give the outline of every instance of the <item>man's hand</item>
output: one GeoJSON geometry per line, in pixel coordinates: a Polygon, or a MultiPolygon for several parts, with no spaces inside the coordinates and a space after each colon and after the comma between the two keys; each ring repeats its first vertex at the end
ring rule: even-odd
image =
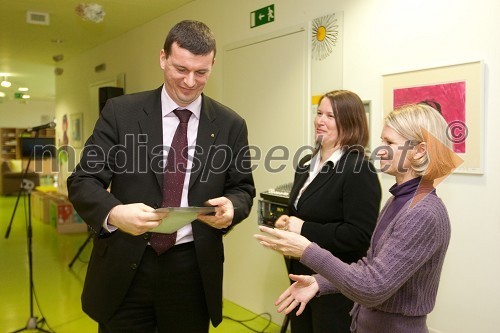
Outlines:
{"type": "Polygon", "coordinates": [[[216,206],[216,211],[215,215],[205,215],[201,214],[197,216],[197,219],[215,228],[220,229],[226,228],[230,226],[232,222],[234,215],[234,208],[232,202],[228,198],[224,197],[218,197],[207,201],[207,204],[211,206],[216,206]]]}
{"type": "Polygon", "coordinates": [[[108,224],[112,225],[125,232],[134,235],[139,235],[144,233],[159,225],[163,218],[167,217],[169,213],[161,213],[155,212],[155,209],[142,203],[133,203],[135,204],[119,205],[114,207],[110,212],[108,219],[108,224]]]}

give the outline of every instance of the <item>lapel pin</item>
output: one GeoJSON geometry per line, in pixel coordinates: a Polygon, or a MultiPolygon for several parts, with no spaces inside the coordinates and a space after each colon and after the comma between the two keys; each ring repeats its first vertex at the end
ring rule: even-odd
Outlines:
{"type": "Polygon", "coordinates": [[[212,139],[214,137],[214,133],[212,133],[211,135],[212,139]]]}

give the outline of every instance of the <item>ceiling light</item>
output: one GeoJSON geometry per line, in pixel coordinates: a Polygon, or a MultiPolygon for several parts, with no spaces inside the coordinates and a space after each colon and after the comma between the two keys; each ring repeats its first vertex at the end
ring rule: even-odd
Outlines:
{"type": "Polygon", "coordinates": [[[103,21],[105,14],[105,13],[101,5],[94,3],[79,3],[75,9],[75,10],[78,16],[80,16],[83,20],[90,21],[96,23],[103,21]]]}
{"type": "Polygon", "coordinates": [[[30,95],[26,94],[25,93],[22,97],[22,99],[30,99],[30,95]]]}
{"type": "Polygon", "coordinates": [[[2,87],[9,88],[12,84],[11,82],[7,80],[7,76],[4,76],[4,79],[0,84],[2,87]]]}
{"type": "Polygon", "coordinates": [[[0,91],[0,98],[3,98],[7,95],[5,93],[0,91]]]}
{"type": "Polygon", "coordinates": [[[25,87],[20,87],[19,86],[18,91],[24,92],[29,91],[29,88],[25,87]]]}

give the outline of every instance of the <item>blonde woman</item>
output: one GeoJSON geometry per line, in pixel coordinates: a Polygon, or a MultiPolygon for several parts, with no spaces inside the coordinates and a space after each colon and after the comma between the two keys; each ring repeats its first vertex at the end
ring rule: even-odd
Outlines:
{"type": "Polygon", "coordinates": [[[447,175],[456,167],[446,133],[447,125],[440,113],[427,104],[411,104],[400,107],[389,114],[382,132],[382,146],[377,149],[382,172],[393,175],[396,181],[389,191],[393,194],[381,211],[366,257],[353,264],[347,264],[309,240],[295,233],[262,227],[261,231],[270,235],[255,235],[261,244],[284,254],[300,258],[300,262],[315,271],[316,275],[289,275],[294,282],[277,300],[278,311],[289,313],[298,307],[297,315],[301,314],[307,303],[316,296],[340,292],[355,302],[352,314],[351,332],[362,333],[427,333],[426,318],[434,306],[442,267],[450,238],[450,224],[447,211],[433,185],[435,180],[447,175]]]}

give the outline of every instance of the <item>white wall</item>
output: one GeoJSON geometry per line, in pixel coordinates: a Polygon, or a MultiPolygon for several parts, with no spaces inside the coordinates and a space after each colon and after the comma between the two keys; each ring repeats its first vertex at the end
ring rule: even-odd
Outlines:
{"type": "MultiPolygon", "coordinates": [[[[405,70],[417,69],[482,59],[485,64],[485,175],[451,175],[438,189],[438,193],[446,203],[452,220],[452,238],[443,273],[436,307],[428,321],[433,331],[443,333],[498,332],[500,317],[496,314],[500,308],[500,269],[499,265],[500,245],[500,206],[495,200],[500,182],[500,157],[493,144],[500,141],[500,132],[495,128],[500,122],[500,96],[497,92],[500,88],[500,22],[497,18],[500,6],[496,0],[485,0],[474,2],[467,0],[425,0],[417,1],[377,0],[317,0],[313,1],[291,0],[275,0],[276,21],[250,30],[249,23],[250,12],[268,5],[269,1],[219,0],[197,0],[174,12],[166,15],[64,64],[65,74],[57,79],[57,116],[67,113],[89,111],[88,87],[92,84],[126,72],[128,93],[160,86],[162,77],[158,65],[158,57],[166,32],[177,21],[186,18],[203,20],[215,30],[220,50],[225,45],[280,30],[332,12],[344,11],[344,88],[357,92],[363,100],[372,100],[372,142],[376,143],[382,124],[382,74],[405,70]],[[102,62],[107,62],[107,71],[96,75],[92,68],[102,62]]],[[[222,99],[222,71],[224,60],[220,51],[209,86],[206,90],[207,94],[217,99],[222,99]]],[[[259,258],[249,258],[247,268],[248,279],[258,280],[264,286],[266,274],[260,273],[259,258]]],[[[262,290],[246,290],[242,288],[240,297],[230,300],[242,305],[255,304],[250,299],[263,298],[262,290]]],[[[280,322],[271,304],[264,304],[259,308],[250,308],[255,312],[271,312],[275,321],[280,322]]],[[[225,283],[241,283],[231,280],[232,276],[241,275],[231,271],[233,262],[226,262],[225,283]]],[[[84,135],[89,135],[95,118],[93,114],[85,118],[84,135]]],[[[388,196],[386,191],[393,182],[392,178],[381,176],[385,200],[388,196]]],[[[251,249],[230,247],[225,249],[232,252],[251,251],[251,249]]],[[[276,296],[282,291],[277,287],[276,296]]],[[[256,189],[258,193],[266,189],[256,189]]],[[[260,133],[264,136],[273,133],[260,133]]]]}
{"type": "MultiPolygon", "coordinates": [[[[485,176],[453,175],[436,189],[447,205],[452,223],[452,237],[443,273],[436,307],[429,319],[429,326],[442,333],[498,332],[500,325],[498,313],[500,306],[500,267],[497,259],[500,252],[500,209],[494,198],[500,184],[500,158],[493,144],[500,139],[499,131],[495,127],[500,121],[498,110],[499,96],[496,92],[500,87],[500,49],[498,41],[500,36],[500,23],[493,14],[500,9],[500,4],[495,1],[402,1],[354,1],[345,12],[344,75],[344,86],[357,91],[365,98],[373,100],[373,105],[381,115],[381,75],[392,71],[422,68],[482,59],[485,63],[485,143],[485,176]]],[[[383,176],[383,188],[387,189],[392,181],[383,176]]]]}
{"type": "Polygon", "coordinates": [[[52,121],[55,116],[55,100],[30,101],[24,102],[25,101],[12,100],[8,100],[0,103],[0,127],[15,127],[19,128],[28,127],[32,127],[52,121]]]}

